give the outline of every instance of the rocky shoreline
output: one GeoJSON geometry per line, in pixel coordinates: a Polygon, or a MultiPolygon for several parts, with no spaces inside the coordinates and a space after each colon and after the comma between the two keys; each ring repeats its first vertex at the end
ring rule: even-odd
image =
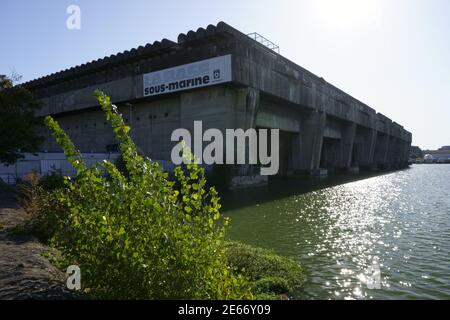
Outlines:
{"type": "Polygon", "coordinates": [[[7,186],[0,186],[0,299],[15,300],[31,299],[36,300],[59,299],[73,299],[77,297],[73,292],[68,290],[65,285],[65,274],[52,265],[42,254],[50,249],[31,236],[17,236],[9,234],[8,230],[26,220],[26,213],[18,206],[15,190],[7,186]]]}

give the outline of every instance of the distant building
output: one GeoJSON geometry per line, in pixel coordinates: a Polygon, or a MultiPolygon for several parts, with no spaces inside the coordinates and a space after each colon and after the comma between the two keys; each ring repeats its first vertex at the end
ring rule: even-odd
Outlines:
{"type": "Polygon", "coordinates": [[[421,147],[415,146],[411,146],[410,153],[410,159],[422,159],[424,156],[423,151],[419,148],[421,147]]]}
{"type": "Polygon", "coordinates": [[[425,154],[424,158],[425,162],[430,163],[450,163],[450,146],[444,146],[436,150],[424,150],[423,153],[425,154]]]}

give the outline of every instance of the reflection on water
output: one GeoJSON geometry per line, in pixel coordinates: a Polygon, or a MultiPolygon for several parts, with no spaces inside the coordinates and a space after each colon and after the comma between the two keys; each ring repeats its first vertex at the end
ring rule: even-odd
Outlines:
{"type": "Polygon", "coordinates": [[[315,299],[379,299],[450,298],[450,165],[415,165],[410,169],[339,185],[332,181],[309,183],[310,192],[304,188],[295,188],[284,182],[268,189],[229,193],[225,198],[225,215],[232,217],[231,238],[274,250],[278,253],[294,257],[306,267],[308,274],[308,282],[302,292],[296,292],[296,298],[315,299]],[[335,185],[321,189],[317,187],[324,184],[335,185]]]}

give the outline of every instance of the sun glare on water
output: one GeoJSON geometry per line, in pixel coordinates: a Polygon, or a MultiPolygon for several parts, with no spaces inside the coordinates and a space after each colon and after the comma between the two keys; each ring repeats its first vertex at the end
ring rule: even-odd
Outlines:
{"type": "Polygon", "coordinates": [[[346,31],[360,29],[375,29],[379,26],[381,18],[381,5],[380,0],[315,0],[312,2],[313,8],[321,25],[329,29],[337,31],[346,31]]]}

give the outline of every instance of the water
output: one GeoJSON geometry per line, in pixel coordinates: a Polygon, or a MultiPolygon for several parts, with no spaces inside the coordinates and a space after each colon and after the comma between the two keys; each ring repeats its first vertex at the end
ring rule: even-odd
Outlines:
{"type": "Polygon", "coordinates": [[[293,297],[303,299],[450,299],[450,165],[414,165],[409,169],[340,184],[348,178],[337,177],[324,180],[312,179],[299,187],[299,181],[277,182],[268,188],[230,193],[224,196],[225,214],[232,219],[229,235],[232,239],[275,250],[279,254],[290,256],[302,263],[307,272],[308,280],[303,290],[295,293],[293,297]]]}

